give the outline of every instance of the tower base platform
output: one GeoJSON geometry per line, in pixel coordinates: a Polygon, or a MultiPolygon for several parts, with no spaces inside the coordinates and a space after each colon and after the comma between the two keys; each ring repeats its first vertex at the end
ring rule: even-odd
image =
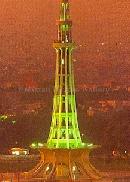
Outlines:
{"type": "Polygon", "coordinates": [[[29,182],[39,181],[58,182],[71,182],[75,181],[80,182],[89,182],[92,180],[97,180],[101,179],[101,175],[100,174],[91,164],[89,160],[89,154],[91,150],[91,149],[86,148],[76,149],[55,149],[44,148],[40,149],[41,156],[41,160],[37,166],[29,172],[22,174],[23,178],[29,182]]]}

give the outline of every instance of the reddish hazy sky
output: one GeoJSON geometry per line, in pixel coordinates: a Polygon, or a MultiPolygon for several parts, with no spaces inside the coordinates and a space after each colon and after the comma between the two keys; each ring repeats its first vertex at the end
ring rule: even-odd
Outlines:
{"type": "MultiPolygon", "coordinates": [[[[74,58],[76,60],[75,65],[75,71],[77,76],[81,71],[80,75],[81,83],[88,82],[113,80],[121,80],[125,81],[130,80],[130,0],[71,0],[71,16],[73,20],[73,38],[78,45],[83,45],[75,51],[74,58]]],[[[28,58],[32,62],[43,63],[43,77],[50,79],[52,79],[54,75],[55,63],[55,52],[52,47],[53,40],[56,39],[56,30],[55,21],[58,17],[59,13],[59,0],[1,0],[0,5],[1,9],[0,14],[0,64],[4,65],[13,61],[20,65],[28,58]],[[52,71],[48,76],[48,67],[52,71]]],[[[79,78],[77,78],[78,82],[79,78]]]]}

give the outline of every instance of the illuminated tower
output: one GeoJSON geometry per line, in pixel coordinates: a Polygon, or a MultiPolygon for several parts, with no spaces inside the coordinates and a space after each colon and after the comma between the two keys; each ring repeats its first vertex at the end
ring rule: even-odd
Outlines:
{"type": "Polygon", "coordinates": [[[56,51],[57,58],[56,61],[56,65],[55,86],[54,93],[53,106],[52,121],[49,136],[47,143],[39,148],[41,156],[41,160],[37,166],[32,170],[24,174],[25,180],[27,179],[27,182],[38,181],[42,181],[55,182],[59,181],[66,182],[70,181],[85,182],[90,181],[92,179],[97,180],[101,178],[99,173],[91,164],[89,160],[89,154],[92,149],[98,147],[91,144],[86,144],[82,142],[78,126],[75,96],[74,75],[73,69],[73,65],[72,52],[75,46],[74,42],[72,41],[72,37],[71,32],[72,22],[69,15],[69,0],[61,0],[61,6],[60,19],[57,24],[58,26],[58,39],[53,45],[56,51]]]}
{"type": "Polygon", "coordinates": [[[75,45],[72,39],[71,29],[72,25],[72,21],[70,20],[69,9],[69,4],[68,0],[62,0],[60,9],[60,18],[58,22],[57,20],[58,30],[58,40],[54,42],[53,47],[55,48],[57,57],[56,60],[56,65],[55,86],[54,93],[53,108],[52,121],[50,131],[49,138],[47,143],[49,148],[80,148],[82,145],[82,143],[78,126],[76,105],[75,96],[74,76],[73,65],[72,52],[75,46],[75,45]]]}

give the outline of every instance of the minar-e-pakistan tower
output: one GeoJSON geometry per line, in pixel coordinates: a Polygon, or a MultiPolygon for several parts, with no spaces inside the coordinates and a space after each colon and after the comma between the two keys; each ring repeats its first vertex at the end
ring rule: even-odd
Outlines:
{"type": "Polygon", "coordinates": [[[89,153],[92,149],[96,147],[92,144],[83,143],[81,139],[80,133],[78,125],[75,95],[74,74],[72,54],[75,47],[75,44],[72,39],[72,34],[71,30],[72,26],[72,21],[70,20],[69,7],[69,0],[61,0],[60,7],[60,17],[57,22],[58,28],[58,36],[57,40],[53,44],[54,49],[55,47],[56,53],[56,66],[55,83],[53,104],[53,108],[52,119],[49,136],[47,142],[47,143],[44,147],[39,149],[41,154],[41,161],[34,169],[30,171],[25,175],[28,181],[32,181],[36,179],[47,181],[70,181],[68,180],[81,182],[83,181],[87,182],[87,180],[92,179],[97,179],[101,178],[99,172],[90,164],[89,159],[89,153]]]}

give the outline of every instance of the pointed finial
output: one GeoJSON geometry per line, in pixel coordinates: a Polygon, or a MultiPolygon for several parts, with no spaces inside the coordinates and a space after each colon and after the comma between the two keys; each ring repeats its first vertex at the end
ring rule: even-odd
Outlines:
{"type": "Polygon", "coordinates": [[[61,0],[61,7],[60,20],[65,21],[70,19],[69,10],[69,0],[61,0]]]}

